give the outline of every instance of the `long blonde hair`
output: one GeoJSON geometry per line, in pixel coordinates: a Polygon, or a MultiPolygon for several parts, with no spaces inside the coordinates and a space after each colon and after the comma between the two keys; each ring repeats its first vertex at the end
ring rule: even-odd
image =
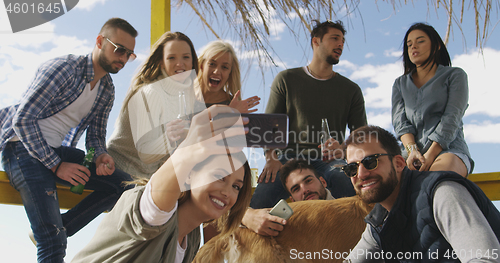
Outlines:
{"type": "MultiPolygon", "coordinates": [[[[234,49],[230,43],[221,40],[217,40],[209,43],[202,51],[198,59],[198,63],[201,67],[207,60],[209,60],[220,54],[229,53],[232,58],[232,65],[230,74],[228,79],[223,88],[227,96],[227,99],[230,100],[241,88],[240,69],[238,60],[234,49]]],[[[202,71],[198,71],[197,82],[200,87],[203,93],[208,85],[205,81],[202,76],[203,75],[202,71]]],[[[241,99],[241,95],[240,95],[238,99],[241,99]]]]}
{"type": "Polygon", "coordinates": [[[199,71],[198,58],[192,41],[184,34],[180,32],[166,32],[152,45],[150,55],[140,67],[138,73],[133,77],[131,86],[126,96],[122,106],[122,113],[127,106],[130,99],[137,93],[140,88],[157,80],[161,76],[164,52],[164,47],[167,42],[174,40],[185,41],[190,46],[192,57],[192,64],[196,74],[199,71]]]}

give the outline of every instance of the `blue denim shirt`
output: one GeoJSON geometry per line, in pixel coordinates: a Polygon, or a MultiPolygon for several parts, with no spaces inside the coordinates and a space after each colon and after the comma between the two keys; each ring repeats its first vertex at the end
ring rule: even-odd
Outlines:
{"type": "MultiPolygon", "coordinates": [[[[86,85],[94,79],[94,74],[92,58],[92,53],[84,56],[68,55],[49,60],[40,66],[34,78],[18,104],[0,109],[0,152],[8,141],[16,135],[27,149],[31,156],[37,159],[50,169],[60,162],[60,158],[47,143],[42,134],[38,124],[38,120],[47,118],[59,112],[76,100],[82,93],[86,85]]],[[[81,120],[78,126],[70,130],[61,145],[75,147],[83,132],[87,129],[86,140],[86,148],[94,147],[96,151],[95,157],[107,151],[105,145],[107,121],[114,101],[114,87],[110,75],[106,74],[101,80],[96,99],[89,114],[81,120]]]]}
{"type": "Polygon", "coordinates": [[[423,154],[428,150],[434,140],[445,150],[466,154],[471,159],[467,145],[464,138],[462,118],[468,106],[468,85],[467,74],[460,68],[439,65],[435,74],[431,79],[420,88],[415,87],[412,78],[412,73],[401,76],[395,80],[392,92],[392,121],[397,138],[407,133],[413,134],[418,147],[423,154]]]}

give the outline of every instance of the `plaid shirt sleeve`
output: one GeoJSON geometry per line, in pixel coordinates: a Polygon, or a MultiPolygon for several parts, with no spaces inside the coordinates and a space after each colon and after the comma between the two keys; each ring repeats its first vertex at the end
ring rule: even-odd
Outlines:
{"type": "Polygon", "coordinates": [[[38,120],[46,118],[55,114],[80,95],[73,90],[71,90],[76,84],[77,77],[75,73],[75,65],[68,63],[66,59],[58,58],[47,62],[40,67],[28,89],[23,95],[16,114],[13,119],[13,129],[31,156],[37,159],[50,169],[61,161],[59,157],[48,144],[44,138],[38,124],[38,120]]]}

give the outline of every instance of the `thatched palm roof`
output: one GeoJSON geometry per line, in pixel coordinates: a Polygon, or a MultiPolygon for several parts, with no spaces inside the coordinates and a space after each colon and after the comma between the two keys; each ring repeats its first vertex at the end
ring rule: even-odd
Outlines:
{"type": "MultiPolygon", "coordinates": [[[[333,20],[341,19],[354,13],[364,15],[357,9],[362,0],[345,0],[341,1],[325,0],[177,0],[177,5],[189,5],[199,17],[209,31],[219,38],[224,34],[235,34],[240,41],[244,50],[256,52],[261,65],[265,61],[273,63],[273,49],[269,42],[277,17],[279,22],[283,22],[293,34],[297,35],[311,32],[311,20],[326,18],[333,20]],[[218,32],[211,26],[215,24],[224,25],[224,32],[218,32]]],[[[465,14],[474,14],[476,45],[481,49],[495,27],[497,22],[492,26],[490,21],[492,12],[498,14],[499,0],[426,0],[428,10],[445,10],[448,17],[447,26],[447,32],[443,39],[447,44],[451,28],[456,27],[464,34],[461,28],[463,20],[465,14]]],[[[418,1],[375,0],[378,5],[389,4],[396,10],[400,5],[411,5],[418,1]]]]}

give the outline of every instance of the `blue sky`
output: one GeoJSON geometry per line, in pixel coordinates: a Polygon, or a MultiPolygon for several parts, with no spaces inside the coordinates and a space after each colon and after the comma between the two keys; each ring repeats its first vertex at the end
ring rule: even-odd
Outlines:
{"type": "MultiPolygon", "coordinates": [[[[3,4],[0,9],[0,108],[16,103],[26,88],[40,63],[51,58],[69,53],[84,54],[91,52],[99,29],[106,20],[112,17],[120,17],[129,21],[139,32],[135,48],[138,58],[113,77],[117,93],[114,106],[108,125],[108,137],[112,133],[118,112],[133,74],[149,52],[150,26],[150,1],[114,0],[80,0],[75,9],[52,21],[29,30],[13,34],[3,4]]],[[[392,85],[395,78],[403,73],[400,59],[403,37],[408,27],[415,22],[427,22],[434,26],[441,35],[445,35],[447,18],[442,10],[436,13],[433,8],[427,9],[427,1],[415,1],[407,6],[394,8],[385,2],[364,1],[359,4],[361,16],[357,13],[347,17],[343,11],[339,11],[339,17],[347,25],[346,44],[340,63],[333,69],[357,83],[363,89],[368,117],[368,122],[392,130],[390,119],[390,100],[392,85]]],[[[448,48],[454,66],[462,67],[469,75],[469,107],[464,118],[464,131],[472,156],[476,164],[474,173],[499,171],[494,154],[500,151],[500,112],[498,104],[499,86],[496,78],[500,69],[500,46],[494,44],[500,42],[500,33],[498,29],[491,33],[481,54],[476,46],[472,11],[466,10],[462,31],[454,24],[448,48]]],[[[271,83],[276,73],[284,69],[307,65],[312,55],[308,35],[302,29],[294,32],[300,36],[299,43],[283,24],[277,23],[271,27],[270,42],[277,54],[273,54],[278,66],[271,66],[265,69],[263,77],[255,58],[255,53],[242,51],[239,39],[231,38],[236,34],[228,32],[223,23],[213,23],[223,32],[221,37],[233,43],[239,54],[243,79],[242,97],[257,95],[262,98],[259,113],[264,111],[271,83]]],[[[0,205],[0,252],[5,262],[36,262],[36,250],[28,238],[29,224],[22,206],[0,205]]],[[[172,7],[171,31],[181,31],[190,36],[198,52],[206,43],[216,39],[203,26],[193,11],[188,7],[177,8],[172,7]]],[[[102,217],[101,216],[69,240],[66,261],[70,260],[89,241],[102,217]]],[[[493,26],[500,20],[496,14],[492,16],[493,26]]],[[[264,160],[259,160],[259,169],[263,168],[264,160]]],[[[331,98],[333,103],[343,98],[331,98]]]]}

